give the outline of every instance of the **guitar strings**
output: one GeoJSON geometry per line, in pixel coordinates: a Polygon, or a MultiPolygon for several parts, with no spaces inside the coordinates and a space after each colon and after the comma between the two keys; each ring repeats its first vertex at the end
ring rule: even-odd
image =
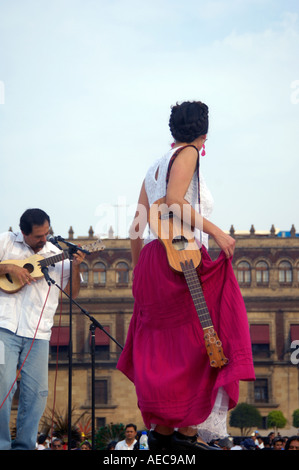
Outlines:
{"type": "Polygon", "coordinates": [[[196,309],[201,323],[203,328],[211,327],[213,326],[203,293],[201,284],[196,271],[195,270],[192,260],[191,259],[188,265],[187,261],[184,266],[182,263],[183,272],[191,295],[196,309]]]}

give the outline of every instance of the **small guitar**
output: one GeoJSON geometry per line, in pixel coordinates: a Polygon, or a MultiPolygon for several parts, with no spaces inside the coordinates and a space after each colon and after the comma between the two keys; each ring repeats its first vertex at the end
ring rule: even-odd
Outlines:
{"type": "Polygon", "coordinates": [[[228,359],[223,355],[222,344],[214,328],[206,303],[196,268],[201,264],[201,252],[196,242],[192,228],[173,213],[165,202],[165,198],[161,198],[150,207],[149,224],[152,231],[159,239],[165,247],[169,264],[173,270],[183,273],[191,295],[202,327],[204,331],[204,337],[207,353],[210,359],[210,365],[216,368],[220,368],[228,363],[228,359]]]}
{"type": "MultiPolygon", "coordinates": [[[[45,258],[41,255],[37,254],[31,256],[23,260],[3,260],[0,264],[13,264],[23,268],[27,269],[30,274],[33,278],[38,279],[43,278],[42,268],[49,266],[68,258],[70,257],[68,250],[64,250],[56,255],[45,258]]],[[[23,286],[18,279],[13,276],[9,274],[0,275],[0,289],[5,292],[10,294],[18,292],[23,286]]],[[[95,252],[103,250],[105,247],[99,239],[98,241],[86,245],[80,248],[87,250],[89,252],[95,252]]]]}

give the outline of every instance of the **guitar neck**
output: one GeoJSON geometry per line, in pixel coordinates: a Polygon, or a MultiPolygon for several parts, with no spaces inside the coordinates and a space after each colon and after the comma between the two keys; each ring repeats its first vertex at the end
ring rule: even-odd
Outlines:
{"type": "Polygon", "coordinates": [[[188,261],[181,262],[182,271],[184,275],[191,295],[202,327],[204,329],[213,327],[213,325],[206,303],[200,282],[192,260],[188,261]]]}
{"type": "Polygon", "coordinates": [[[67,250],[62,251],[64,252],[58,254],[44,259],[39,261],[40,266],[42,267],[46,267],[61,261],[69,258],[69,254],[67,250]]]}
{"type": "MultiPolygon", "coordinates": [[[[63,250],[62,252],[56,255],[46,258],[45,258],[39,262],[40,266],[42,267],[46,267],[56,263],[65,259],[69,259],[71,255],[70,256],[69,250],[63,250]]],[[[105,247],[101,241],[99,240],[98,240],[94,242],[93,243],[81,246],[81,250],[89,250],[84,252],[88,254],[92,252],[97,252],[103,250],[105,247]]]]}

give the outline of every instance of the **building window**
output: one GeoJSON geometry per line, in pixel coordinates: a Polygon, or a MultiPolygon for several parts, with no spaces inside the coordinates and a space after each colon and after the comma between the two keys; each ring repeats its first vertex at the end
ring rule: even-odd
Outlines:
{"type": "Polygon", "coordinates": [[[291,342],[299,340],[299,324],[291,324],[290,327],[291,338],[291,342]]]}
{"type": "Polygon", "coordinates": [[[254,399],[256,403],[268,403],[269,401],[269,390],[268,379],[261,378],[257,378],[255,381],[254,386],[254,399]]]}
{"type": "Polygon", "coordinates": [[[250,285],[251,281],[251,270],[249,262],[243,261],[239,263],[237,267],[237,279],[240,285],[250,285]]]}
{"type": "Polygon", "coordinates": [[[87,264],[83,262],[80,265],[80,273],[82,277],[82,281],[83,285],[87,285],[88,283],[88,273],[89,269],[87,264]]]}
{"type": "Polygon", "coordinates": [[[106,379],[96,379],[95,382],[95,404],[99,406],[108,404],[108,380],[106,379]]]}
{"type": "Polygon", "coordinates": [[[106,285],[106,268],[105,264],[101,262],[98,262],[94,265],[93,270],[93,280],[94,284],[106,285]]]}
{"type": "Polygon", "coordinates": [[[292,274],[292,266],[290,262],[286,261],[282,261],[279,265],[279,283],[282,284],[291,284],[292,282],[293,275],[292,274]]]}
{"type": "Polygon", "coordinates": [[[119,284],[128,284],[129,280],[129,267],[127,263],[123,262],[119,262],[116,266],[116,283],[119,284]]]}
{"type": "Polygon", "coordinates": [[[270,357],[270,330],[269,325],[265,324],[250,324],[250,334],[252,346],[252,350],[254,359],[264,359],[270,357]]]}
{"type": "MultiPolygon", "coordinates": [[[[102,330],[98,328],[95,329],[95,347],[96,359],[103,360],[109,360],[110,356],[110,341],[109,336],[104,332],[106,331],[109,335],[110,333],[110,327],[108,326],[103,326],[103,327],[105,331],[102,330]]],[[[90,343],[91,341],[91,335],[90,337],[90,343]]]]}
{"type": "Polygon", "coordinates": [[[269,267],[267,263],[263,261],[261,261],[256,264],[256,280],[257,284],[262,285],[268,285],[269,281],[269,267]]]}
{"type": "Polygon", "coordinates": [[[68,358],[69,344],[69,327],[57,326],[53,326],[50,341],[50,355],[53,359],[58,356],[58,359],[66,360],[68,358]]]}
{"type": "Polygon", "coordinates": [[[103,427],[106,425],[106,418],[104,417],[96,417],[96,429],[100,429],[98,428],[103,427]]]}

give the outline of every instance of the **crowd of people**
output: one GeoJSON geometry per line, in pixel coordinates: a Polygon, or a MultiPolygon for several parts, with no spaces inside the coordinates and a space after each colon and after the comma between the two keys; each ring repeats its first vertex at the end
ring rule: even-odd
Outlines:
{"type": "Polygon", "coordinates": [[[222,450],[299,450],[299,434],[290,437],[288,436],[281,436],[279,432],[276,436],[274,432],[270,432],[267,436],[262,436],[256,431],[249,437],[233,437],[229,436],[219,440],[215,444],[222,450]]]}
{"type": "MultiPolygon", "coordinates": [[[[215,440],[209,443],[210,447],[216,450],[291,450],[299,450],[299,434],[292,436],[282,436],[278,433],[271,432],[266,436],[262,436],[257,430],[248,437],[244,437],[228,436],[218,440],[215,440]]],[[[139,441],[141,433],[137,429],[137,425],[130,423],[125,426],[124,438],[117,440],[111,440],[107,445],[106,450],[122,450],[132,450],[134,451],[139,450],[139,441]]],[[[49,439],[46,435],[40,434],[37,439],[36,450],[67,450],[68,448],[63,439],[56,437],[49,439]]],[[[70,450],[92,450],[91,442],[84,439],[82,443],[74,442],[70,450]]]]}
{"type": "MultiPolygon", "coordinates": [[[[56,437],[51,438],[45,434],[39,434],[37,439],[36,446],[36,450],[68,450],[68,445],[64,442],[64,438],[56,437]]],[[[92,446],[90,440],[84,440],[81,442],[73,441],[71,444],[71,450],[92,450],[92,446]]]]}

